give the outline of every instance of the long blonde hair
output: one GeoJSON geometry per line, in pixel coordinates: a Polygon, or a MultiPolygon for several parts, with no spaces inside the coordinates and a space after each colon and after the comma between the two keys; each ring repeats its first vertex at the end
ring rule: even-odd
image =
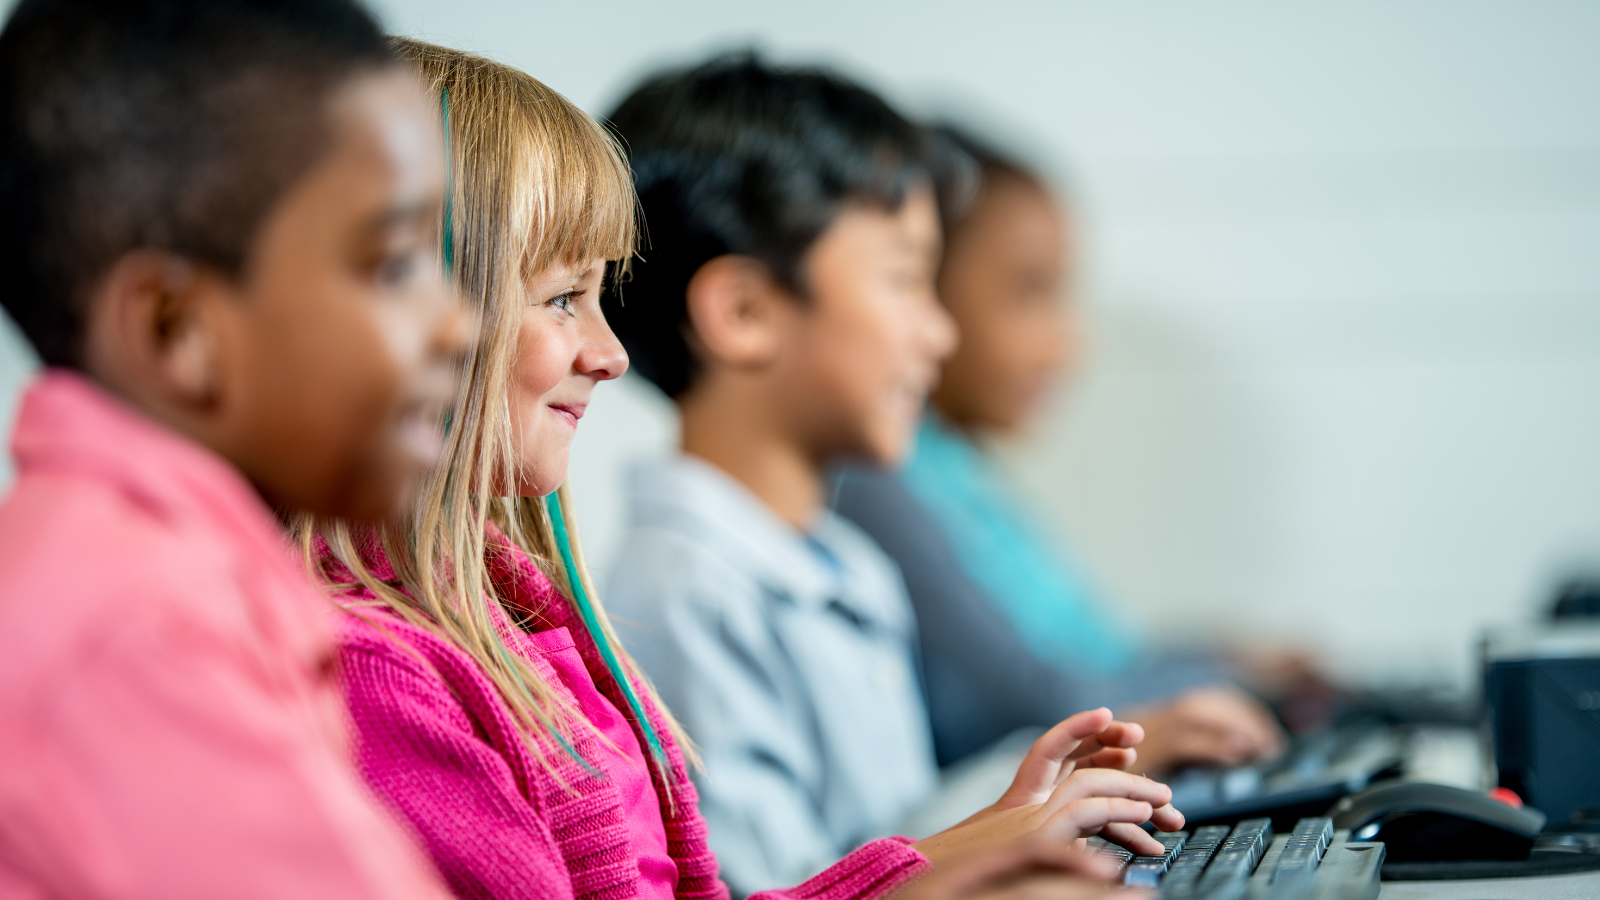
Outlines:
{"type": "MultiPolygon", "coordinates": [[[[615,138],[567,99],[524,72],[471,54],[407,39],[395,39],[397,53],[416,64],[445,118],[449,174],[444,240],[446,266],[481,318],[480,337],[463,365],[460,393],[448,415],[443,454],[404,520],[373,533],[338,522],[302,521],[297,530],[308,561],[314,565],[315,536],[323,536],[332,554],[386,607],[414,625],[431,630],[464,649],[487,674],[524,729],[529,745],[547,767],[541,733],[572,752],[565,736],[584,722],[528,663],[509,650],[495,628],[491,605],[501,603],[489,574],[488,523],[492,523],[530,556],[570,602],[585,593],[592,638],[648,691],[687,757],[693,759],[693,748],[622,648],[595,594],[569,515],[551,519],[558,507],[540,499],[498,496],[496,487],[520,483],[508,397],[527,279],[558,263],[596,259],[627,261],[637,246],[637,203],[628,164],[615,138]],[[377,537],[399,583],[385,583],[362,560],[362,544],[377,537]]],[[[646,747],[670,792],[671,778],[659,746],[646,747]]],[[[566,485],[557,494],[560,511],[572,509],[566,485]]],[[[649,721],[640,720],[647,737],[655,734],[649,721]]],[[[633,688],[624,682],[622,692],[633,701],[633,688]]]]}

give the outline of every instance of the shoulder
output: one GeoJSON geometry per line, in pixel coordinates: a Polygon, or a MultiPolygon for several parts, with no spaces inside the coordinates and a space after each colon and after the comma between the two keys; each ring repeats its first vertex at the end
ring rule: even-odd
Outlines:
{"type": "Polygon", "coordinates": [[[625,542],[607,584],[604,598],[623,643],[674,706],[685,703],[685,693],[701,682],[687,674],[694,668],[712,666],[730,650],[747,659],[774,660],[775,616],[770,593],[746,568],[681,531],[649,527],[636,529],[625,542]]]}
{"type": "Polygon", "coordinates": [[[685,529],[666,524],[637,525],[627,533],[606,580],[606,604],[618,613],[641,618],[655,617],[674,606],[690,606],[698,608],[737,608],[760,594],[760,585],[752,573],[724,548],[685,529]]]}
{"type": "Polygon", "coordinates": [[[347,594],[335,598],[334,627],[342,656],[361,655],[406,663],[410,668],[425,667],[442,655],[452,655],[461,653],[450,640],[432,630],[412,623],[364,592],[347,594]]]}
{"type": "MultiPolygon", "coordinates": [[[[269,641],[258,629],[247,587],[248,555],[208,531],[168,521],[127,494],[93,481],[47,476],[23,477],[0,506],[0,681],[14,688],[51,673],[56,676],[99,648],[149,646],[150,653],[120,653],[128,660],[170,652],[248,654],[269,641]]],[[[261,591],[278,602],[296,605],[292,612],[301,620],[316,599],[308,584],[292,597],[261,591]]]]}
{"type": "Polygon", "coordinates": [[[853,523],[875,538],[884,533],[892,534],[906,529],[922,526],[927,519],[927,512],[905,482],[901,473],[874,468],[853,466],[838,470],[834,475],[832,508],[837,514],[853,523]]]}
{"type": "Polygon", "coordinates": [[[52,596],[55,609],[71,609],[124,600],[129,591],[151,592],[171,597],[174,603],[205,607],[205,592],[220,582],[235,582],[230,575],[241,555],[209,530],[166,518],[160,511],[142,506],[135,497],[102,483],[43,475],[22,478],[0,506],[0,605],[27,594],[52,596]]]}
{"type": "Polygon", "coordinates": [[[351,720],[367,739],[379,733],[392,737],[404,733],[424,734],[427,740],[438,740],[448,733],[454,741],[479,731],[495,735],[507,730],[510,716],[492,682],[469,655],[441,635],[409,623],[390,611],[375,606],[341,610],[338,620],[340,681],[351,720]]]}
{"type": "Polygon", "coordinates": [[[341,676],[349,693],[359,693],[370,683],[383,683],[386,689],[403,689],[410,693],[451,693],[454,682],[483,680],[471,658],[442,635],[410,623],[397,614],[375,603],[356,603],[344,596],[335,615],[335,632],[337,636],[341,676]]]}

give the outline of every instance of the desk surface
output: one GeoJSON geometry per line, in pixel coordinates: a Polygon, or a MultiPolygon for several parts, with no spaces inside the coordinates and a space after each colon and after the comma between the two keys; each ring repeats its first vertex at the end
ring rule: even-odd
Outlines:
{"type": "Polygon", "coordinates": [[[1526,878],[1420,882],[1387,882],[1382,885],[1378,900],[1600,900],[1600,870],[1579,874],[1526,878]]]}

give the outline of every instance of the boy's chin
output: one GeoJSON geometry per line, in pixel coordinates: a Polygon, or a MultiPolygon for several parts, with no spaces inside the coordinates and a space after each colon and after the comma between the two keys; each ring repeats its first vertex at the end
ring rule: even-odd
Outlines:
{"type": "Polygon", "coordinates": [[[346,504],[347,508],[339,517],[352,521],[373,524],[401,519],[417,500],[426,467],[415,465],[408,455],[404,464],[398,464],[371,478],[351,492],[346,504]]]}

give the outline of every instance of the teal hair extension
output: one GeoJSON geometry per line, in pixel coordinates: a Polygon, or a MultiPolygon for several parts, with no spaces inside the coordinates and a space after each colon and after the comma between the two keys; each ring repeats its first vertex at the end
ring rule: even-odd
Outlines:
{"type": "Polygon", "coordinates": [[[666,755],[659,737],[645,713],[641,702],[602,630],[576,566],[561,505],[557,493],[553,492],[546,496],[546,505],[575,604],[585,625],[599,649],[609,671],[618,684],[648,742],[652,756],[663,766],[667,765],[666,755]]]}
{"type": "Polygon", "coordinates": [[[451,142],[450,111],[448,99],[448,89],[444,87],[441,91],[441,104],[446,172],[442,227],[442,251],[443,265],[447,275],[453,272],[453,259],[454,255],[453,236],[453,165],[451,161],[451,142]]]}
{"type": "MultiPolygon", "coordinates": [[[[454,270],[453,265],[454,248],[453,235],[453,165],[451,159],[450,113],[447,88],[441,88],[441,107],[443,134],[443,147],[446,172],[442,222],[441,249],[444,273],[447,280],[453,277],[454,270]]],[[[450,434],[453,424],[453,410],[447,408],[444,417],[442,432],[446,437],[450,434]]]]}

